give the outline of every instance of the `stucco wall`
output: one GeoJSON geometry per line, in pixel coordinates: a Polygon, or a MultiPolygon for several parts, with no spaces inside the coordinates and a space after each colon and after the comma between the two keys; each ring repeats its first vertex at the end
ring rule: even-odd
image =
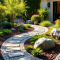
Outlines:
{"type": "Polygon", "coordinates": [[[48,2],[50,2],[50,6],[49,11],[50,9],[49,15],[49,19],[52,23],[53,21],[53,2],[56,1],[56,2],[59,1],[60,1],[60,0],[41,0],[41,8],[48,8],[47,5],[48,2]]]}

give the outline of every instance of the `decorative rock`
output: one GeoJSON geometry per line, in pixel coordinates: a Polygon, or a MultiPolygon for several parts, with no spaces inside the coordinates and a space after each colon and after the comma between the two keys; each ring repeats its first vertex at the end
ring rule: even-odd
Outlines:
{"type": "Polygon", "coordinates": [[[8,55],[11,59],[11,57],[15,57],[20,56],[25,54],[21,52],[17,52],[19,53],[9,53],[8,55]]]}
{"type": "Polygon", "coordinates": [[[51,32],[51,36],[57,39],[60,39],[60,29],[58,29],[54,28],[51,32]]]}
{"type": "Polygon", "coordinates": [[[55,45],[53,41],[53,40],[43,37],[39,39],[35,42],[34,46],[35,50],[38,46],[39,47],[44,50],[47,50],[51,48],[55,47],[55,45]]]}
{"type": "Polygon", "coordinates": [[[12,30],[12,31],[17,29],[14,28],[9,29],[12,30]]]}
{"type": "Polygon", "coordinates": [[[26,24],[31,24],[34,23],[30,20],[26,20],[26,24]]]}
{"type": "Polygon", "coordinates": [[[27,57],[23,57],[25,58],[21,58],[18,60],[31,60],[31,58],[27,57]]]}
{"type": "Polygon", "coordinates": [[[20,47],[15,47],[11,48],[8,48],[5,50],[9,52],[10,51],[20,50],[20,47]]]}

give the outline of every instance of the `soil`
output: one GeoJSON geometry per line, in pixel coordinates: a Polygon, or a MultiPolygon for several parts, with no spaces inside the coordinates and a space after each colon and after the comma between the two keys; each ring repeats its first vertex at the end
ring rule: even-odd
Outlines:
{"type": "MultiPolygon", "coordinates": [[[[60,40],[56,40],[58,44],[58,46],[57,44],[54,48],[47,50],[46,50],[43,52],[41,57],[37,57],[44,60],[53,60],[60,52],[60,40]],[[56,53],[53,54],[50,52],[54,51],[56,53]]],[[[34,46],[35,45],[30,43],[30,39],[26,41],[25,41],[24,45],[26,50],[26,46],[30,45],[34,46]]],[[[31,54],[29,51],[27,52],[31,54]]],[[[50,34],[49,36],[51,37],[50,34]]],[[[48,29],[49,29],[49,28],[48,27],[48,29]]],[[[48,36],[47,35],[47,37],[48,37],[48,36]]]]}
{"type": "Polygon", "coordinates": [[[27,32],[33,31],[35,29],[33,28],[29,28],[26,30],[23,31],[25,32],[18,32],[18,31],[17,27],[13,27],[17,30],[11,32],[13,33],[9,35],[5,35],[2,37],[0,37],[0,60],[4,60],[1,53],[1,46],[4,41],[9,38],[15,35],[21,34],[27,32]]]}

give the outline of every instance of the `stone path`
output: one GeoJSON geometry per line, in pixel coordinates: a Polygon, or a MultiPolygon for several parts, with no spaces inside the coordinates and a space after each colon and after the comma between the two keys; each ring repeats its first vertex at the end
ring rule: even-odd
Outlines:
{"type": "Polygon", "coordinates": [[[1,51],[2,55],[5,60],[44,60],[42,59],[41,59],[34,57],[27,52],[24,47],[24,42],[28,39],[35,35],[42,34],[48,31],[48,29],[44,27],[35,25],[30,25],[36,30],[34,30],[30,32],[23,33],[18,35],[16,35],[12,37],[11,37],[4,42],[1,47],[1,51]]]}

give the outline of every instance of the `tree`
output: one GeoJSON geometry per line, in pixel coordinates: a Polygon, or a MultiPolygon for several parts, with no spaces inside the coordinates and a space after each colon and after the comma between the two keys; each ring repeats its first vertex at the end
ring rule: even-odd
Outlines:
{"type": "Polygon", "coordinates": [[[9,14],[11,22],[12,22],[12,26],[14,27],[14,20],[16,17],[16,16],[26,12],[27,10],[26,9],[27,7],[24,1],[23,3],[23,0],[19,1],[21,0],[4,0],[4,3],[7,8],[6,13],[9,14]]]}
{"type": "Polygon", "coordinates": [[[31,7],[27,10],[27,14],[29,15],[30,18],[33,14],[37,14],[37,10],[41,8],[40,7],[41,0],[24,0],[28,2],[26,2],[29,7],[31,7]]]}
{"type": "Polygon", "coordinates": [[[2,22],[5,15],[6,7],[0,4],[0,20],[2,20],[2,22]]]}

